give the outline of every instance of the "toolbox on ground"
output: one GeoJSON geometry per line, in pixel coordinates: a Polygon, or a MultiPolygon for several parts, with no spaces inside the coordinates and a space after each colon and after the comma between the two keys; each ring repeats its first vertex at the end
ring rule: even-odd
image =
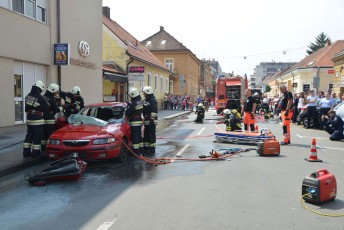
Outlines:
{"type": "Polygon", "coordinates": [[[275,139],[267,139],[262,142],[260,142],[258,143],[257,152],[260,156],[278,156],[280,153],[280,145],[278,141],[274,138],[275,139]]]}
{"type": "Polygon", "coordinates": [[[334,200],[336,196],[337,190],[337,186],[335,176],[327,171],[326,169],[322,169],[315,172],[304,178],[302,186],[302,192],[303,198],[306,202],[318,204],[326,203],[326,202],[334,200]]]}

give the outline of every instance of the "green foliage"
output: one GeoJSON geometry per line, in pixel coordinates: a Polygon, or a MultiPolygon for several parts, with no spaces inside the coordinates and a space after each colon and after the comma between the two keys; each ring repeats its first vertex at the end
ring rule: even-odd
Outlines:
{"type": "Polygon", "coordinates": [[[325,34],[322,31],[316,38],[315,43],[311,42],[309,46],[307,47],[310,48],[306,51],[308,55],[309,55],[326,46],[327,42],[332,43],[331,39],[325,34]]]}
{"type": "Polygon", "coordinates": [[[271,90],[271,89],[270,85],[266,85],[265,90],[264,94],[265,93],[272,91],[271,90]]]}

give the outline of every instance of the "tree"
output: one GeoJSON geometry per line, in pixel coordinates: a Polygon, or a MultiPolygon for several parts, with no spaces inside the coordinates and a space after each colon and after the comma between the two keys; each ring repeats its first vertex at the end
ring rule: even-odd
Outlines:
{"type": "Polygon", "coordinates": [[[311,42],[309,46],[307,47],[310,48],[306,51],[308,55],[309,55],[326,46],[327,43],[331,44],[332,42],[330,38],[325,34],[322,31],[316,38],[314,43],[311,42]]]}
{"type": "Polygon", "coordinates": [[[265,90],[264,94],[265,93],[272,91],[271,90],[271,89],[270,85],[266,85],[265,90]]]}

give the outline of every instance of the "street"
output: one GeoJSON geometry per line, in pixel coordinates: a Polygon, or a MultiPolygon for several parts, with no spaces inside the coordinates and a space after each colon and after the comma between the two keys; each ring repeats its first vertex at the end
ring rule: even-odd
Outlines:
{"type": "MultiPolygon", "coordinates": [[[[225,160],[217,161],[174,161],[170,164],[154,166],[133,157],[125,164],[110,162],[90,162],[86,171],[79,181],[51,183],[41,187],[30,186],[24,179],[50,164],[47,162],[0,178],[0,217],[1,229],[97,229],[101,230],[110,229],[160,229],[301,229],[344,229],[344,217],[335,218],[317,215],[304,209],[300,204],[301,190],[303,178],[316,171],[324,168],[336,176],[338,192],[335,201],[319,206],[305,203],[307,206],[324,213],[344,213],[344,143],[329,141],[327,132],[316,130],[307,130],[293,124],[291,128],[291,146],[281,146],[281,154],[277,157],[259,157],[255,151],[245,152],[225,160]],[[317,139],[317,155],[323,162],[308,162],[303,159],[309,156],[312,137],[317,139]]],[[[236,145],[225,143],[214,143],[213,133],[218,131],[215,124],[223,119],[217,116],[215,110],[208,110],[203,124],[196,124],[192,121],[197,117],[194,113],[158,128],[156,158],[169,157],[198,158],[199,155],[208,155],[210,151],[228,147],[252,148],[252,145],[236,145]]],[[[281,125],[273,121],[258,119],[257,127],[270,129],[278,140],[282,140],[282,130],[281,125]]],[[[225,131],[225,125],[219,123],[218,128],[225,131]]]]}

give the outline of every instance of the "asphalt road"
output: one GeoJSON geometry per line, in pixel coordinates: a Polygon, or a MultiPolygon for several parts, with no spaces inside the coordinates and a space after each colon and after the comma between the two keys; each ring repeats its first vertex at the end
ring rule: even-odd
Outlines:
{"type": "MultiPolygon", "coordinates": [[[[325,168],[335,175],[337,180],[338,192],[336,200],[320,206],[305,204],[308,206],[324,213],[344,213],[344,142],[331,142],[324,131],[308,130],[292,125],[292,146],[282,146],[280,157],[260,157],[253,151],[242,153],[228,160],[200,162],[190,161],[175,161],[170,164],[154,166],[133,158],[126,165],[111,162],[99,163],[91,163],[82,178],[76,182],[68,182],[52,183],[42,187],[29,186],[25,181],[25,177],[33,174],[41,169],[44,165],[36,166],[0,179],[0,217],[1,229],[151,229],[198,229],[340,229],[344,229],[344,217],[335,218],[317,215],[306,210],[300,205],[301,187],[304,177],[320,169],[325,168]],[[322,159],[323,163],[311,163],[303,160],[309,156],[311,141],[313,137],[317,138],[318,158],[322,159]]],[[[175,157],[198,158],[198,156],[223,147],[255,147],[222,143],[213,143],[213,135],[217,130],[215,125],[219,118],[213,111],[209,111],[203,124],[194,124],[195,115],[191,114],[185,119],[181,119],[165,126],[158,134],[157,157],[175,157]]],[[[282,130],[279,124],[260,120],[258,124],[259,128],[268,128],[281,140],[282,130]]],[[[224,130],[224,125],[217,125],[220,129],[224,130]]]]}

